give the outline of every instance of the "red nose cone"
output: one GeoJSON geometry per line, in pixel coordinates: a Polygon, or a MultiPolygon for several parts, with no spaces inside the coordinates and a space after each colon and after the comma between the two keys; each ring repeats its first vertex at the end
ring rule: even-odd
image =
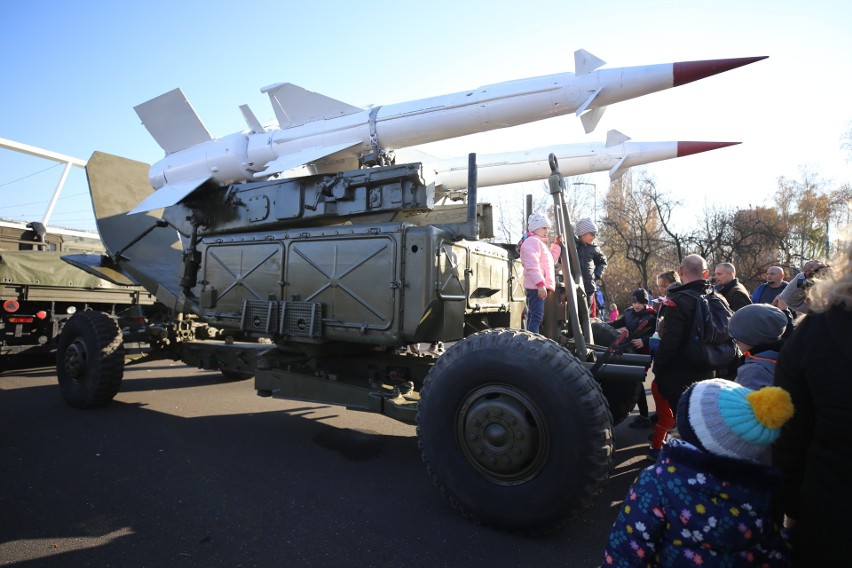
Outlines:
{"type": "Polygon", "coordinates": [[[7,312],[12,313],[16,312],[20,307],[19,303],[15,300],[7,300],[3,305],[3,309],[7,312]]]}
{"type": "Polygon", "coordinates": [[[673,64],[673,86],[678,86],[695,81],[761,60],[769,56],[759,56],[756,57],[710,60],[683,62],[677,62],[673,64]]]}
{"type": "Polygon", "coordinates": [[[712,142],[690,141],[679,141],[678,146],[677,157],[681,157],[689,155],[713,150],[739,144],[742,142],[712,142]]]}

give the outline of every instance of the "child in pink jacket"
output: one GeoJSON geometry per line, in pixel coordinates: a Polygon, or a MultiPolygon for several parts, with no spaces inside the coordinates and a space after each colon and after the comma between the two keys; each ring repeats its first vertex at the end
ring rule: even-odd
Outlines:
{"type": "Polygon", "coordinates": [[[528,220],[528,229],[531,234],[523,241],[520,250],[521,261],[524,273],[524,286],[528,303],[527,329],[535,333],[539,333],[543,318],[545,300],[549,294],[555,293],[555,273],[554,264],[559,260],[561,253],[561,237],[557,235],[554,243],[548,247],[547,240],[550,224],[545,216],[538,214],[531,214],[528,220]]]}

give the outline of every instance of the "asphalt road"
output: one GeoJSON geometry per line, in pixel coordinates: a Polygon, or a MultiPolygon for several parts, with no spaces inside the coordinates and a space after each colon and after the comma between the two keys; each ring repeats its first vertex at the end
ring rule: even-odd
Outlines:
{"type": "Polygon", "coordinates": [[[609,483],[593,507],[563,532],[543,538],[517,536],[474,525],[453,511],[434,487],[421,461],[414,428],[381,416],[355,412],[338,407],[257,397],[251,381],[224,382],[218,373],[191,369],[180,363],[158,362],[128,368],[119,395],[105,408],[83,411],[65,406],[51,367],[8,371],[0,376],[0,565],[30,566],[165,567],[175,566],[472,567],[591,567],[599,564],[609,530],[625,492],[643,463],[648,431],[616,427],[616,465],[609,483]]]}

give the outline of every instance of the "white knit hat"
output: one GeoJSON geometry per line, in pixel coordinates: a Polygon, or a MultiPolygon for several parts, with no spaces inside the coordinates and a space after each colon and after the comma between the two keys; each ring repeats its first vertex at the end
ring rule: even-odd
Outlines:
{"type": "Polygon", "coordinates": [[[589,218],[582,218],[577,224],[575,228],[575,234],[579,237],[587,233],[597,233],[597,227],[593,220],[589,218]]]}
{"type": "Polygon", "coordinates": [[[532,232],[539,228],[546,227],[550,227],[550,223],[548,219],[544,216],[539,214],[534,213],[529,216],[528,222],[528,230],[532,232]]]}

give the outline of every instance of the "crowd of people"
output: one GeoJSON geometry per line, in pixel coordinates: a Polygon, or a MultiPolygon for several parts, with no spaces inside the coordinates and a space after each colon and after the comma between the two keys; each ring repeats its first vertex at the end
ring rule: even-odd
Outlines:
{"type": "MultiPolygon", "coordinates": [[[[788,282],[780,266],[767,267],[764,281],[750,295],[730,262],[717,263],[711,279],[706,259],[694,254],[684,257],[676,270],[658,274],[656,299],[641,288],[632,291],[629,306],[610,305],[610,325],[626,333],[633,350],[652,355],[652,395],[657,415],[649,415],[644,389],[637,400],[639,412],[630,426],[652,428],[648,458],[655,463],[642,471],[630,488],[608,538],[602,566],[847,566],[844,513],[852,507],[852,374],[852,244],[830,267],[822,261],[810,261],[788,282]],[[707,358],[696,358],[696,343],[736,346],[729,361],[709,367],[707,358]],[[725,333],[703,338],[704,322],[720,311],[707,305],[724,304],[725,333]]],[[[520,248],[530,313],[537,314],[534,302],[556,291],[553,264],[559,259],[561,240],[548,247],[547,230],[535,232],[544,217],[533,215],[529,227],[536,239],[520,248]]],[[[595,243],[596,226],[585,218],[577,224],[576,237],[584,288],[590,299],[606,268],[606,258],[595,243]]],[[[540,320],[529,317],[529,330],[538,331],[540,320]]]]}

